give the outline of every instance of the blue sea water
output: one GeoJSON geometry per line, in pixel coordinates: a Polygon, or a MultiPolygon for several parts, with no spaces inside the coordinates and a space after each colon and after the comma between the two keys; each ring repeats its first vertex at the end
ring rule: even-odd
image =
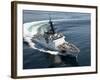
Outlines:
{"type": "MultiPolygon", "coordinates": [[[[90,20],[91,15],[88,13],[69,12],[60,12],[52,11],[54,12],[50,11],[38,11],[24,10],[23,13],[23,23],[38,21],[44,20],[48,20],[50,15],[52,20],[64,19],[66,20],[58,21],[54,21],[53,24],[56,31],[57,32],[61,32],[66,36],[66,40],[76,45],[80,50],[80,52],[77,58],[72,56],[60,56],[62,60],[63,61],[67,64],[63,67],[67,67],[84,66],[90,66],[91,64],[91,42],[90,27],[91,25],[89,24],[91,23],[90,20]],[[70,63],[70,66],[69,65],[70,63]]],[[[42,68],[59,67],[60,67],[63,65],[54,65],[53,62],[53,56],[49,54],[46,54],[42,52],[35,50],[34,50],[27,45],[27,43],[23,42],[23,69],[27,69],[42,68]]]]}

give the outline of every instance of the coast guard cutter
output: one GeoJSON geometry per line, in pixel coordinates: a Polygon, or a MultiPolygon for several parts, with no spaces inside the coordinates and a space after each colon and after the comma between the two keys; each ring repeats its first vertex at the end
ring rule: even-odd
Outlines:
{"type": "Polygon", "coordinates": [[[35,22],[31,23],[28,23],[32,25],[30,26],[28,25],[27,27],[27,23],[25,24],[24,25],[24,41],[28,42],[30,47],[34,49],[36,49],[43,52],[46,52],[53,55],[72,55],[77,56],[80,51],[79,48],[77,48],[74,44],[70,43],[67,41],[65,41],[65,35],[64,37],[63,33],[57,32],[55,31],[53,23],[51,19],[51,18],[50,16],[48,21],[42,21],[38,22],[38,20],[35,24],[35,22]],[[37,48],[40,47],[36,44],[38,44],[42,46],[42,48],[37,48]]]}

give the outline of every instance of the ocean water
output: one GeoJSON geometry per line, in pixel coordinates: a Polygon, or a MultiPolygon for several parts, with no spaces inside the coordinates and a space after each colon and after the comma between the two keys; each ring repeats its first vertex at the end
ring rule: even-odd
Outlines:
{"type": "Polygon", "coordinates": [[[69,67],[86,66],[90,66],[91,64],[91,43],[90,26],[91,26],[90,23],[91,23],[90,20],[91,15],[88,13],[84,13],[68,12],[59,12],[53,11],[55,12],[49,11],[38,11],[24,10],[23,13],[23,24],[29,22],[39,21],[44,20],[48,20],[50,15],[51,18],[56,32],[62,32],[65,36],[66,41],[70,42],[76,45],[80,50],[80,52],[77,58],[73,56],[68,55],[66,56],[60,56],[62,60],[65,64],[61,64],[57,65],[57,63],[55,66],[53,59],[54,56],[49,54],[44,53],[33,49],[29,47],[27,43],[23,42],[23,69],[28,69],[41,68],[45,68],[62,67],[69,67]],[[61,21],[57,21],[58,20],[60,20],[61,21]],[[53,21],[54,20],[56,20],[56,21],[53,21]]]}

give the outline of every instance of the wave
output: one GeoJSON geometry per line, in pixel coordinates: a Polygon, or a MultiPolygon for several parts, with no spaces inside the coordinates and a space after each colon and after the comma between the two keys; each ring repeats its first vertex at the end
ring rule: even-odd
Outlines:
{"type": "MultiPolygon", "coordinates": [[[[46,20],[42,21],[39,21],[31,22],[23,24],[24,28],[24,39],[27,39],[25,41],[29,40],[30,39],[35,36],[35,34],[39,33],[40,34],[41,34],[46,31],[50,28],[48,23],[49,21],[50,20],[46,20]]],[[[46,50],[45,46],[47,45],[43,44],[42,47],[41,47],[40,43],[39,45],[35,45],[38,44],[34,41],[31,45],[33,46],[30,46],[34,49],[35,49],[42,52],[49,53],[55,55],[59,54],[58,53],[57,51],[46,50]]],[[[41,40],[41,42],[45,43],[44,40],[41,40]]]]}
{"type": "MultiPolygon", "coordinates": [[[[24,29],[27,29],[30,33],[31,31],[31,35],[33,35],[37,33],[38,32],[41,32],[42,35],[43,31],[42,30],[46,31],[45,32],[50,28],[49,23],[48,25],[49,20],[42,20],[40,21],[36,21],[32,22],[24,23],[24,29]],[[41,30],[42,31],[40,31],[40,30],[41,30]]],[[[69,22],[82,21],[87,21],[84,19],[56,19],[52,20],[53,23],[58,22],[65,22],[63,21],[69,22]]]]}

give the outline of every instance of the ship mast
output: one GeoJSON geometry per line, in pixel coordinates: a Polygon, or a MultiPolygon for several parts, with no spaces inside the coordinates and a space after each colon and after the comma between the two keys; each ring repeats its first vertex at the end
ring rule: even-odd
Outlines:
{"type": "Polygon", "coordinates": [[[54,25],[53,27],[53,22],[51,21],[51,17],[49,15],[49,23],[51,28],[50,33],[51,31],[54,35],[55,34],[54,25]]]}

